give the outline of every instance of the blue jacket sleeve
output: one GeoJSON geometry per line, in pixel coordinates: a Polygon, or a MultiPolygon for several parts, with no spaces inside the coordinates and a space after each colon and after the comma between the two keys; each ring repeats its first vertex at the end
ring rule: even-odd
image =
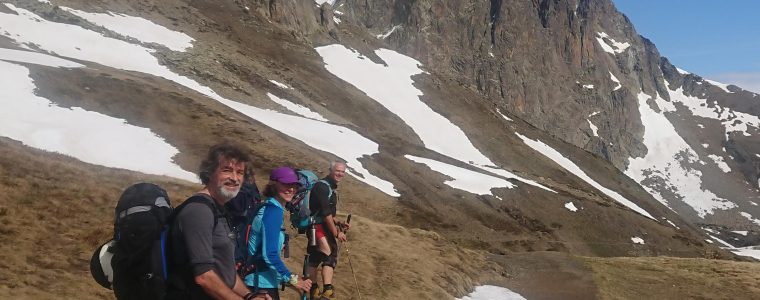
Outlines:
{"type": "Polygon", "coordinates": [[[280,237],[283,219],[283,210],[279,209],[274,209],[268,206],[263,215],[263,243],[262,248],[264,253],[263,257],[266,264],[275,270],[282,281],[286,282],[290,279],[291,274],[280,257],[281,246],[280,243],[280,237]]]}

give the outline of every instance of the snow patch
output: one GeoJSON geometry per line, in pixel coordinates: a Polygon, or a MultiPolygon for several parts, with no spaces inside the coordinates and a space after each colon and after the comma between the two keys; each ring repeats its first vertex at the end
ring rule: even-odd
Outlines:
{"type": "Polygon", "coordinates": [[[681,228],[676,225],[676,224],[669,220],[666,221],[672,226],[677,229],[679,229],[681,228]]]}
{"type": "Polygon", "coordinates": [[[612,72],[609,72],[610,76],[612,81],[616,83],[616,87],[613,88],[613,92],[614,91],[618,90],[623,87],[622,86],[620,82],[617,78],[612,72]]]}
{"type": "Polygon", "coordinates": [[[746,236],[748,235],[748,231],[731,231],[734,233],[741,235],[746,236]]]}
{"type": "Polygon", "coordinates": [[[591,121],[587,119],[587,121],[591,129],[594,136],[596,137],[600,136],[598,134],[598,129],[591,121]]]}
{"type": "Polygon", "coordinates": [[[707,79],[705,79],[703,80],[709,83],[720,88],[726,92],[727,93],[734,93],[728,89],[728,84],[726,84],[711,80],[707,79]]]}
{"type": "Polygon", "coordinates": [[[412,76],[422,73],[419,62],[409,57],[388,49],[381,49],[374,51],[387,65],[377,64],[342,45],[333,45],[315,48],[325,61],[327,70],[363,91],[370,97],[398,116],[416,132],[423,142],[424,146],[439,153],[467,162],[483,165],[495,165],[476,149],[461,129],[433,110],[419,99],[424,94],[413,85],[412,76]],[[448,133],[442,136],[441,132],[448,133]]]}
{"type": "Polygon", "coordinates": [[[518,133],[515,134],[522,139],[525,144],[552,160],[564,168],[611,198],[624,205],[634,211],[651,219],[655,220],[649,213],[631,201],[627,199],[618,193],[607,188],[598,183],[586,174],[583,170],[570,160],[554,149],[538,140],[533,140],[518,133]]]}
{"type": "Polygon", "coordinates": [[[268,92],[267,95],[270,99],[291,111],[300,115],[307,118],[316,120],[324,122],[329,122],[324,117],[317,113],[312,111],[308,108],[299,104],[294,103],[284,99],[278,97],[268,92]]]}
{"type": "Polygon", "coordinates": [[[477,286],[473,292],[468,295],[461,298],[457,298],[454,300],[527,300],[523,296],[510,290],[506,288],[495,286],[486,285],[482,286],[477,286]]]}
{"type": "Polygon", "coordinates": [[[315,0],[315,3],[319,5],[326,3],[332,6],[333,5],[334,5],[336,0],[315,0]]]}
{"type": "Polygon", "coordinates": [[[701,228],[707,232],[714,234],[719,234],[719,232],[715,230],[709,228],[703,227],[701,228]]]}
{"type": "Polygon", "coordinates": [[[755,224],[760,225],[760,220],[759,220],[755,218],[750,214],[746,212],[740,212],[741,215],[747,219],[755,223],[755,224]]]}
{"type": "Polygon", "coordinates": [[[688,168],[687,163],[697,163],[699,159],[697,154],[676,131],[674,127],[664,115],[664,112],[675,110],[671,103],[658,96],[654,98],[656,104],[660,107],[660,112],[653,110],[647,102],[651,97],[642,92],[638,94],[639,104],[639,110],[644,128],[643,142],[648,150],[644,157],[634,158],[629,158],[629,164],[625,174],[639,183],[656,199],[667,206],[670,207],[664,196],[658,189],[665,189],[674,194],[684,202],[692,207],[701,218],[717,209],[727,209],[737,206],[733,203],[719,197],[710,191],[702,189],[701,171],[688,168]]]}
{"type": "MultiPolygon", "coordinates": [[[[0,112],[0,135],[19,141],[31,147],[68,155],[85,162],[115,168],[120,168],[152,174],[171,176],[197,183],[197,176],[184,170],[173,162],[173,158],[180,152],[149,129],[130,125],[124,120],[76,107],[70,109],[57,106],[49,100],[35,95],[34,91],[36,87],[27,68],[0,60],[0,104],[3,108],[0,112]]],[[[63,63],[70,66],[65,60],[60,59],[54,63],[63,63]]],[[[45,62],[52,62],[47,57],[45,62]]]]}
{"type": "Polygon", "coordinates": [[[684,70],[677,67],[676,68],[677,72],[681,74],[682,75],[688,75],[692,73],[689,72],[684,70]]]}
{"type": "Polygon", "coordinates": [[[0,60],[13,62],[28,63],[53,67],[76,68],[85,67],[85,66],[75,62],[46,54],[36,52],[19,50],[0,48],[0,60]]]}
{"type": "Polygon", "coordinates": [[[499,109],[497,108],[496,110],[499,115],[504,119],[508,121],[513,122],[513,119],[512,119],[501,113],[499,109]]]}
{"type": "Polygon", "coordinates": [[[0,14],[0,27],[14,34],[11,38],[18,43],[31,43],[48,52],[55,53],[60,56],[95,62],[102,65],[120,69],[150,74],[167,79],[205,94],[211,92],[210,88],[200,86],[194,81],[186,77],[176,74],[161,64],[152,54],[156,50],[147,48],[120,40],[106,37],[101,34],[75,25],[52,22],[43,19],[31,12],[6,3],[6,6],[19,14],[0,14]]]}
{"type": "Polygon", "coordinates": [[[671,101],[680,103],[687,107],[695,117],[696,116],[717,120],[721,122],[725,128],[725,134],[727,138],[730,132],[742,132],[746,135],[749,135],[749,126],[756,128],[760,128],[760,117],[732,110],[731,108],[723,107],[714,102],[708,104],[714,107],[708,107],[707,100],[695,97],[685,95],[682,86],[675,90],[668,90],[671,101]]]}
{"type": "Polygon", "coordinates": [[[578,209],[574,204],[573,202],[567,202],[569,203],[565,203],[564,207],[573,212],[576,212],[578,209]]]}
{"type": "Polygon", "coordinates": [[[645,243],[643,239],[639,237],[630,237],[631,241],[635,244],[639,244],[644,245],[645,243]]]}
{"type": "Polygon", "coordinates": [[[453,178],[444,182],[448,186],[475,194],[480,195],[493,195],[490,189],[497,188],[512,188],[516,187],[514,184],[504,179],[484,174],[466,169],[430,159],[409,155],[405,155],[406,158],[415,162],[425,164],[432,170],[453,178]]]}
{"type": "Polygon", "coordinates": [[[708,235],[709,237],[723,245],[725,246],[721,248],[728,249],[732,249],[735,247],[725,241],[713,235],[709,234],[708,235]]]}
{"type": "Polygon", "coordinates": [[[618,42],[610,37],[604,32],[597,32],[597,40],[604,51],[614,55],[615,54],[621,53],[627,49],[631,45],[627,42],[623,43],[618,42]],[[610,42],[609,44],[605,39],[609,40],[610,42]]]}
{"type": "Polygon", "coordinates": [[[78,10],[67,7],[61,6],[61,9],[84,19],[96,25],[104,27],[109,30],[125,36],[131,37],[146,43],[156,43],[164,46],[174,51],[182,52],[192,47],[193,38],[181,32],[173,31],[146,19],[113,12],[101,13],[91,13],[78,10]]]}
{"type": "Polygon", "coordinates": [[[269,82],[274,84],[280,88],[285,89],[293,89],[287,85],[274,80],[269,80],[269,82]]]}
{"type": "Polygon", "coordinates": [[[379,34],[375,36],[379,39],[385,39],[398,29],[402,28],[402,25],[395,25],[389,30],[382,34],[379,34]]]}
{"type": "Polygon", "coordinates": [[[709,146],[709,144],[705,143],[702,144],[703,148],[707,149],[709,146]]]}
{"type": "Polygon", "coordinates": [[[748,246],[750,247],[734,248],[729,250],[738,255],[750,257],[760,260],[760,249],[758,249],[758,246],[748,246]]]}
{"type": "Polygon", "coordinates": [[[581,86],[584,88],[589,89],[594,89],[594,85],[592,84],[586,84],[581,86]]]}
{"type": "Polygon", "coordinates": [[[726,162],[725,162],[723,157],[712,154],[711,154],[707,156],[712,159],[718,166],[723,172],[727,173],[731,172],[731,169],[726,162]]]}

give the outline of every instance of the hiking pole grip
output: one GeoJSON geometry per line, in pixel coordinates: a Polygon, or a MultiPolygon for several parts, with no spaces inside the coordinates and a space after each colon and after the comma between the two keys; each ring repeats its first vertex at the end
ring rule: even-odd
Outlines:
{"type": "Polygon", "coordinates": [[[348,226],[346,225],[350,224],[352,214],[348,214],[345,224],[342,224],[342,226],[340,226],[341,231],[346,232],[347,232],[348,228],[348,226]]]}

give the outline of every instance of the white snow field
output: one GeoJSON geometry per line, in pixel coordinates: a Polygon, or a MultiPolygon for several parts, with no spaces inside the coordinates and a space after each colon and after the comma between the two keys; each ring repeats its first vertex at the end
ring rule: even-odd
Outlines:
{"type": "Polygon", "coordinates": [[[91,13],[78,10],[63,6],[58,6],[63,10],[80,17],[96,25],[98,25],[123,35],[148,43],[156,43],[164,46],[174,51],[182,52],[187,50],[192,47],[193,38],[183,33],[173,31],[146,19],[126,15],[112,12],[102,13],[91,13]]]}
{"type": "Polygon", "coordinates": [[[468,295],[461,298],[457,298],[456,300],[527,300],[523,296],[510,290],[506,288],[496,286],[488,285],[484,285],[482,286],[477,286],[473,292],[468,295]]]}
{"type": "Polygon", "coordinates": [[[717,209],[728,209],[736,206],[734,203],[719,197],[712,192],[702,188],[701,172],[685,166],[687,163],[692,164],[699,162],[699,156],[676,131],[674,127],[663,113],[676,110],[672,103],[665,100],[658,96],[652,97],[642,92],[638,96],[642,124],[644,128],[644,137],[643,142],[647,149],[647,153],[644,157],[630,158],[625,174],[640,183],[657,200],[670,207],[662,194],[655,188],[657,184],[662,184],[665,188],[679,197],[685,203],[691,206],[696,212],[698,216],[703,217],[717,209]],[[659,108],[659,112],[652,109],[646,101],[653,99],[659,108]],[[658,179],[661,181],[654,183],[647,179],[658,179]]]}
{"type": "MultiPolygon", "coordinates": [[[[0,135],[19,141],[31,147],[68,155],[89,163],[111,167],[127,169],[146,173],[170,176],[190,181],[198,181],[195,174],[185,171],[175,164],[172,159],[179,151],[149,129],[130,125],[126,121],[76,107],[70,109],[57,106],[47,99],[34,95],[36,87],[26,67],[0,60],[0,104],[3,108],[0,112],[0,135]]],[[[76,67],[76,64],[58,58],[39,55],[32,55],[19,60],[55,67],[76,67]]],[[[2,53],[9,53],[6,48],[0,51],[0,59],[5,60],[9,58],[2,53]]]]}

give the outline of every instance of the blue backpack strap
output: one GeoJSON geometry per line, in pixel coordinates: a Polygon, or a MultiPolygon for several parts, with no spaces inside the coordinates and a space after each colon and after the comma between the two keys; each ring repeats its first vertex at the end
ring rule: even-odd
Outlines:
{"type": "MultiPolygon", "coordinates": [[[[262,243],[257,247],[255,256],[248,253],[248,247],[250,240],[249,232],[247,231],[244,245],[245,245],[243,264],[242,268],[239,271],[243,280],[248,275],[255,272],[256,274],[253,282],[257,282],[258,278],[258,272],[256,266],[257,259],[260,259],[261,252],[263,251],[261,248],[262,243]]],[[[273,206],[265,200],[259,207],[255,209],[251,217],[247,227],[251,227],[252,228],[255,218],[259,213],[262,210],[267,206],[273,206]]]]}
{"type": "Polygon", "coordinates": [[[333,195],[333,190],[330,183],[323,179],[322,179],[318,181],[321,182],[325,184],[328,188],[329,191],[328,196],[328,200],[331,199],[332,193],[333,195]]]}

